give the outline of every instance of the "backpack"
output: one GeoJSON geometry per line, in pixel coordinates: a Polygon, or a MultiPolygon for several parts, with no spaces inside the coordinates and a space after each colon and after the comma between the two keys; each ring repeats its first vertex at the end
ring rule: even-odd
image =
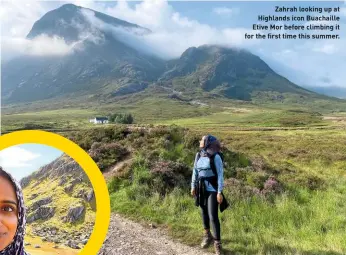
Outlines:
{"type": "MultiPolygon", "coordinates": [[[[224,156],[222,152],[218,152],[210,156],[208,154],[208,156],[210,160],[210,166],[213,172],[215,177],[214,176],[213,181],[210,182],[216,191],[218,190],[218,178],[217,171],[214,160],[217,153],[219,155],[222,161],[222,162],[224,166],[224,156]]],[[[224,192],[221,192],[223,199],[222,203],[220,205],[220,211],[222,212],[228,208],[230,206],[223,193],[224,192]]],[[[200,157],[201,157],[200,152],[198,152],[197,161],[198,161],[200,157]]]]}
{"type": "MultiPolygon", "coordinates": [[[[213,181],[211,183],[213,186],[215,190],[217,190],[218,180],[217,170],[215,164],[214,160],[216,155],[218,154],[220,157],[222,161],[223,164],[224,160],[224,156],[222,152],[218,152],[210,156],[208,154],[208,156],[210,160],[210,166],[212,170],[215,177],[213,181]]],[[[201,157],[200,152],[198,152],[197,161],[198,161],[200,157],[201,157]]]]}

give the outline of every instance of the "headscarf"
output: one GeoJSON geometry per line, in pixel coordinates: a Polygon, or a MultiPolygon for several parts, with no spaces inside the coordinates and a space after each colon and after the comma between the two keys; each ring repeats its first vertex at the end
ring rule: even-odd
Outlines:
{"type": "Polygon", "coordinates": [[[12,184],[15,189],[17,199],[18,203],[17,208],[18,206],[18,221],[17,230],[14,238],[11,244],[8,245],[4,250],[0,251],[0,255],[27,255],[27,254],[24,250],[24,237],[25,233],[26,217],[26,210],[24,204],[24,200],[22,190],[20,184],[13,178],[11,174],[10,174],[5,171],[0,167],[0,171],[7,175],[12,184]]]}
{"type": "Polygon", "coordinates": [[[204,156],[213,155],[217,152],[219,152],[220,148],[220,144],[216,137],[211,135],[206,135],[204,141],[204,146],[202,150],[201,151],[201,155],[204,156]]]}

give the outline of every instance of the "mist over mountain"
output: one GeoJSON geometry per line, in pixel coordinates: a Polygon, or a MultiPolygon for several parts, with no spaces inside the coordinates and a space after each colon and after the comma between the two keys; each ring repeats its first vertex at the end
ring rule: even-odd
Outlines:
{"type": "Polygon", "coordinates": [[[150,81],[154,80],[161,71],[163,64],[160,59],[146,55],[128,46],[122,42],[121,38],[107,27],[112,26],[113,28],[132,29],[137,33],[147,33],[151,31],[136,25],[74,5],[68,4],[48,13],[35,23],[27,38],[34,39],[41,36],[55,36],[63,39],[72,46],[73,52],[60,56],[24,56],[14,59],[3,66],[3,74],[2,78],[4,102],[27,102],[55,97],[73,92],[83,92],[88,91],[92,93],[100,87],[107,83],[116,83],[121,86],[121,82],[116,81],[120,78],[126,77],[128,83],[146,84],[150,81]],[[92,18],[104,25],[104,29],[100,29],[91,22],[92,18]]]}
{"type": "Polygon", "coordinates": [[[332,97],[334,97],[342,99],[346,99],[346,88],[335,86],[325,86],[327,87],[319,86],[304,86],[308,89],[317,93],[326,95],[332,97]]]}
{"type": "Polygon", "coordinates": [[[53,38],[64,41],[69,50],[65,54],[45,55],[24,55],[3,64],[2,75],[2,99],[5,104],[12,104],[75,95],[102,95],[106,97],[114,97],[141,92],[154,85],[164,86],[193,95],[204,93],[216,94],[231,99],[250,100],[260,92],[292,93],[306,97],[320,97],[316,94],[300,87],[274,72],[261,58],[247,51],[236,48],[229,48],[213,45],[206,45],[188,48],[178,59],[168,60],[158,52],[155,53],[155,47],[149,45],[147,41],[141,41],[141,36],[153,33],[148,29],[95,11],[70,4],[66,4],[46,14],[34,24],[27,36],[27,40],[38,40],[42,38],[53,38]]]}
{"type": "Polygon", "coordinates": [[[46,14],[39,20],[35,22],[31,30],[27,36],[28,39],[32,39],[43,34],[50,36],[58,36],[63,38],[67,42],[71,42],[78,41],[83,33],[93,32],[98,34],[99,32],[101,37],[103,31],[96,31],[94,22],[98,20],[99,24],[105,23],[103,26],[110,25],[115,28],[120,27],[123,29],[135,29],[139,32],[143,33],[149,33],[150,30],[139,26],[110,16],[96,11],[70,4],[65,4],[59,8],[51,11],[46,14]]]}

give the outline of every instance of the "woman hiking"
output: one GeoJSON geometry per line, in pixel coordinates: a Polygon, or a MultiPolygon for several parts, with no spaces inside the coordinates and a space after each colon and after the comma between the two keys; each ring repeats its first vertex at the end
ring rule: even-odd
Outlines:
{"type": "Polygon", "coordinates": [[[218,209],[223,200],[222,189],[223,191],[223,164],[222,159],[218,153],[220,152],[220,144],[216,137],[210,135],[203,136],[200,142],[200,152],[197,153],[195,159],[192,177],[191,188],[191,195],[195,197],[197,205],[201,207],[201,211],[204,229],[204,237],[201,244],[201,248],[207,248],[214,239],[215,254],[222,255],[222,250],[220,232],[220,223],[218,215],[218,209]],[[213,236],[210,231],[210,222],[213,230],[213,236]],[[213,163],[215,167],[213,172],[213,163]]]}
{"type": "Polygon", "coordinates": [[[24,245],[25,223],[26,225],[25,216],[25,210],[22,190],[20,186],[14,178],[10,174],[6,172],[0,167],[0,255],[28,255],[24,250],[24,245]]]}

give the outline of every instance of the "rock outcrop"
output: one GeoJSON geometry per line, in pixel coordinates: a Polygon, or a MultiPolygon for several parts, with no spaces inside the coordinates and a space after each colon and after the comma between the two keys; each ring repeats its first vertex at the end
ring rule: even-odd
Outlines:
{"type": "Polygon", "coordinates": [[[27,223],[31,223],[38,220],[46,220],[53,217],[55,212],[55,207],[42,206],[30,214],[29,215],[27,218],[27,223]]]}
{"type": "Polygon", "coordinates": [[[63,218],[63,221],[66,222],[72,223],[76,222],[82,218],[83,214],[85,211],[85,207],[82,205],[78,205],[74,207],[70,207],[68,212],[67,216],[63,218]]]}

